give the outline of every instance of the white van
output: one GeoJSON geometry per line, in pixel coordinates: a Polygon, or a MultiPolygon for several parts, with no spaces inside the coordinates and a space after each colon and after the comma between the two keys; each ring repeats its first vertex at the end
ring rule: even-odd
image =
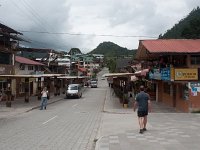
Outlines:
{"type": "Polygon", "coordinates": [[[94,80],[90,82],[90,87],[93,88],[97,88],[97,86],[98,82],[94,80]]]}
{"type": "Polygon", "coordinates": [[[81,98],[82,96],[82,86],[79,84],[70,84],[67,86],[66,93],[66,98],[73,97],[77,98],[81,98]]]}

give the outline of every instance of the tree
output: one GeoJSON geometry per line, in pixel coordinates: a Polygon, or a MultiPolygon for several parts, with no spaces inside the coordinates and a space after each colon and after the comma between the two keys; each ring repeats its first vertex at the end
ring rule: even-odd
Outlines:
{"type": "Polygon", "coordinates": [[[114,73],[116,70],[116,60],[112,59],[110,59],[109,61],[108,59],[107,66],[109,69],[110,73],[114,73]]]}
{"type": "Polygon", "coordinates": [[[71,48],[71,49],[68,53],[68,54],[73,55],[78,54],[82,54],[82,53],[79,48],[71,48]]]}
{"type": "Polygon", "coordinates": [[[198,6],[197,8],[192,10],[187,17],[182,19],[169,30],[164,34],[162,36],[160,33],[159,38],[160,39],[172,39],[170,38],[176,39],[180,39],[184,38],[191,39],[195,39],[200,38],[200,9],[198,6]]]}

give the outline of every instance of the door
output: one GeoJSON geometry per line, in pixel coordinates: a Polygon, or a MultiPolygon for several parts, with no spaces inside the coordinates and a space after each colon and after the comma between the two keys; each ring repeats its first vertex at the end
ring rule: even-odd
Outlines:
{"type": "Polygon", "coordinates": [[[33,93],[33,82],[34,81],[30,82],[30,89],[29,87],[30,91],[30,95],[34,94],[33,93]]]}
{"type": "Polygon", "coordinates": [[[173,107],[176,107],[176,90],[177,92],[176,88],[176,84],[174,84],[172,85],[173,99],[173,107]]]}

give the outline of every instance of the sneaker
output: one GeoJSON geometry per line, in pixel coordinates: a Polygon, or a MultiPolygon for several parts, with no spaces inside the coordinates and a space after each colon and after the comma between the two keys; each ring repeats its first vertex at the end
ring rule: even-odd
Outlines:
{"type": "Polygon", "coordinates": [[[144,130],[143,132],[143,129],[140,129],[139,133],[142,134],[143,134],[144,130]]]}
{"type": "Polygon", "coordinates": [[[143,128],[143,131],[147,131],[147,129],[145,128],[143,128]]]}

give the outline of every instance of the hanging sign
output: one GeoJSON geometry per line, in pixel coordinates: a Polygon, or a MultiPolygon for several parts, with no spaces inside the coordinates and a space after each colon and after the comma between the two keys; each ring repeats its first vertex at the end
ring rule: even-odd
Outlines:
{"type": "Polygon", "coordinates": [[[183,80],[181,81],[186,80],[198,80],[198,69],[175,69],[174,76],[175,76],[175,80],[183,80]]]}

